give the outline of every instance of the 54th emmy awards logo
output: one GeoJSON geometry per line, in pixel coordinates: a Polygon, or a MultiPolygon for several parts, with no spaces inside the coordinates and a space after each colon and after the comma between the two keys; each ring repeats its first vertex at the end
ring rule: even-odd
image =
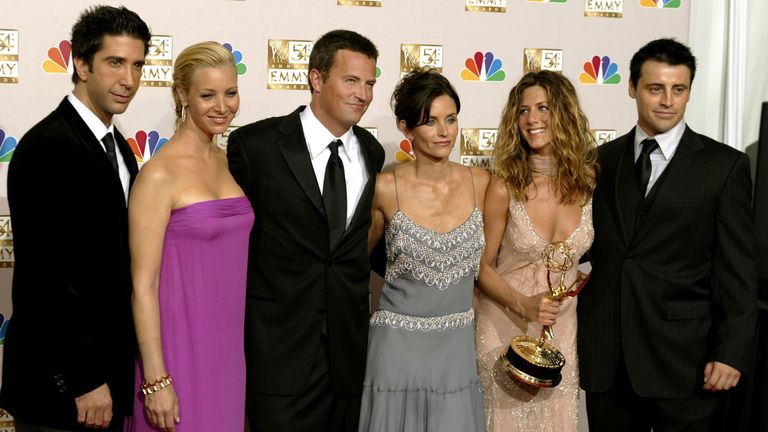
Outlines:
{"type": "Polygon", "coordinates": [[[533,48],[527,48],[524,50],[523,69],[523,73],[534,72],[542,70],[547,70],[559,72],[563,72],[563,50],[559,49],[533,48]]]}
{"type": "Polygon", "coordinates": [[[231,133],[236,130],[240,126],[231,125],[221,134],[216,136],[215,141],[217,146],[222,150],[226,151],[228,142],[228,138],[231,133]]]}
{"type": "Polygon", "coordinates": [[[382,1],[380,0],[337,0],[337,5],[344,6],[353,6],[374,7],[381,7],[382,1]]]}
{"type": "Polygon", "coordinates": [[[601,145],[610,141],[614,140],[616,137],[616,130],[606,129],[595,129],[591,131],[595,138],[597,145],[601,145]]]}
{"type": "Polygon", "coordinates": [[[18,30],[0,29],[0,84],[5,83],[19,83],[19,64],[18,57],[19,53],[18,42],[18,30]]]}
{"type": "Polygon", "coordinates": [[[142,72],[141,84],[144,86],[159,87],[171,87],[173,79],[173,37],[165,35],[152,35],[148,52],[142,72]]]}
{"type": "Polygon", "coordinates": [[[267,60],[268,66],[268,76],[267,89],[309,90],[308,79],[308,67],[310,54],[313,46],[313,41],[301,40],[269,39],[268,44],[267,60]]]}
{"type": "Polygon", "coordinates": [[[480,167],[491,169],[492,157],[497,137],[497,129],[479,128],[462,128],[461,131],[460,157],[461,163],[466,166],[480,167]]]}
{"type": "Polygon", "coordinates": [[[13,268],[15,260],[14,255],[13,239],[10,216],[6,215],[4,216],[0,216],[0,268],[13,268]]]}
{"type": "Polygon", "coordinates": [[[419,68],[426,67],[433,68],[442,74],[443,62],[443,47],[439,45],[415,44],[401,44],[400,57],[401,77],[413,70],[419,68]]]}
{"type": "Polygon", "coordinates": [[[507,0],[465,0],[465,11],[476,12],[485,12],[506,13],[507,0]]]}
{"type": "Polygon", "coordinates": [[[596,17],[619,18],[623,18],[623,0],[585,0],[585,10],[584,15],[588,17],[596,17]]]}

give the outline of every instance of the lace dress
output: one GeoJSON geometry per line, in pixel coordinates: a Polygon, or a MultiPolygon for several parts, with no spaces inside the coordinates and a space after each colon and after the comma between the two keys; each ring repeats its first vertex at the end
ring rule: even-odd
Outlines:
{"type": "Polygon", "coordinates": [[[477,372],[474,341],[474,314],[471,308],[473,287],[484,245],[482,212],[476,207],[465,222],[447,233],[439,233],[418,225],[399,209],[386,227],[387,265],[384,285],[378,309],[371,317],[366,371],[364,381],[359,431],[394,432],[398,431],[421,432],[467,432],[484,431],[483,401],[477,372]]]}
{"type": "MultiPolygon", "coordinates": [[[[528,322],[481,294],[477,304],[477,329],[478,367],[485,397],[488,432],[501,431],[576,431],[578,419],[578,372],[576,352],[576,297],[563,300],[554,330],[554,345],[565,355],[566,363],[562,371],[563,380],[557,387],[540,389],[513,381],[501,367],[500,357],[514,336],[525,334],[540,337],[542,326],[535,322],[528,322]]],[[[522,203],[510,197],[508,218],[495,269],[510,286],[528,296],[548,291],[547,270],[541,255],[548,243],[537,235],[522,203]]],[[[575,262],[589,249],[594,235],[592,225],[592,210],[591,201],[582,208],[579,225],[565,242],[573,249],[575,262]]],[[[566,275],[565,281],[567,286],[576,280],[578,267],[574,266],[566,275]]]]}

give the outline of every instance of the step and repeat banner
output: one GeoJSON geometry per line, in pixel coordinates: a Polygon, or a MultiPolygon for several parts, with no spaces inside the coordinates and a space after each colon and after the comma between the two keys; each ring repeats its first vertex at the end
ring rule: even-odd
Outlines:
{"type": "MultiPolygon", "coordinates": [[[[138,13],[150,26],[153,36],[139,91],[126,113],[115,118],[116,125],[128,140],[139,164],[149,159],[172,135],[174,119],[170,89],[174,57],[186,46],[204,40],[216,40],[232,51],[236,59],[242,108],[231,129],[267,117],[287,114],[299,105],[308,104],[307,66],[314,39],[335,28],[352,29],[370,38],[380,50],[373,102],[360,124],[376,135],[386,150],[388,167],[414,159],[410,143],[399,133],[388,102],[399,77],[415,67],[428,66],[438,69],[455,85],[461,99],[460,134],[452,159],[468,165],[489,166],[500,116],[510,89],[527,70],[547,69],[562,72],[574,83],[599,143],[629,131],[636,119],[634,101],[626,94],[631,54],[648,41],[660,37],[673,37],[683,42],[688,41],[690,4],[687,0],[236,0],[126,0],[107,4],[124,5],[138,13]]],[[[91,1],[44,1],[6,0],[0,6],[0,315],[0,351],[8,320],[12,318],[10,295],[14,262],[13,231],[7,204],[6,179],[8,165],[17,143],[27,130],[55,108],[63,96],[71,91],[72,62],[69,41],[71,26],[91,1]]],[[[72,265],[89,265],[67,254],[67,243],[77,241],[77,234],[62,226],[59,238],[51,239],[51,247],[61,249],[62,259],[72,260],[72,265]]],[[[11,418],[1,412],[0,432],[13,430],[11,418]]],[[[56,212],[67,209],[51,209],[51,223],[56,224],[56,212]]],[[[50,193],[69,194],[77,191],[54,190],[50,193]]],[[[226,147],[226,136],[221,136],[218,145],[226,147]]]]}

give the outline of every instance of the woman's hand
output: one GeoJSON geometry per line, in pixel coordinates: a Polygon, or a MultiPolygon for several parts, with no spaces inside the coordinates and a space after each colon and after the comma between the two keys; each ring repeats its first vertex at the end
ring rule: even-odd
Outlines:
{"type": "Polygon", "coordinates": [[[144,404],[149,422],[157,429],[168,432],[174,432],[176,424],[180,423],[178,401],[173,384],[171,384],[153,393],[145,395],[145,399],[144,404]]]}
{"type": "Polygon", "coordinates": [[[534,321],[544,326],[547,325],[554,325],[556,321],[559,312],[560,302],[552,300],[546,295],[548,293],[542,293],[533,296],[525,297],[522,302],[522,315],[529,321],[534,321]]]}

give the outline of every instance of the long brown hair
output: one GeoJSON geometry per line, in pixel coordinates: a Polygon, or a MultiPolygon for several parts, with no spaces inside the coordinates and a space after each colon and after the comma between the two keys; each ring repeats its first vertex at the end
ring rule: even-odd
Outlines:
{"type": "Polygon", "coordinates": [[[520,201],[525,201],[529,199],[526,189],[533,181],[529,160],[532,150],[519,131],[518,120],[523,91],[531,87],[540,86],[545,90],[550,110],[549,128],[552,136],[551,148],[557,170],[553,181],[556,193],[562,203],[569,204],[577,203],[586,204],[594,189],[597,165],[596,142],[589,128],[588,120],[579,105],[575,89],[570,81],[560,73],[545,70],[537,72],[529,72],[511,89],[502,117],[495,146],[493,168],[494,173],[504,181],[514,198],[520,201]]]}

